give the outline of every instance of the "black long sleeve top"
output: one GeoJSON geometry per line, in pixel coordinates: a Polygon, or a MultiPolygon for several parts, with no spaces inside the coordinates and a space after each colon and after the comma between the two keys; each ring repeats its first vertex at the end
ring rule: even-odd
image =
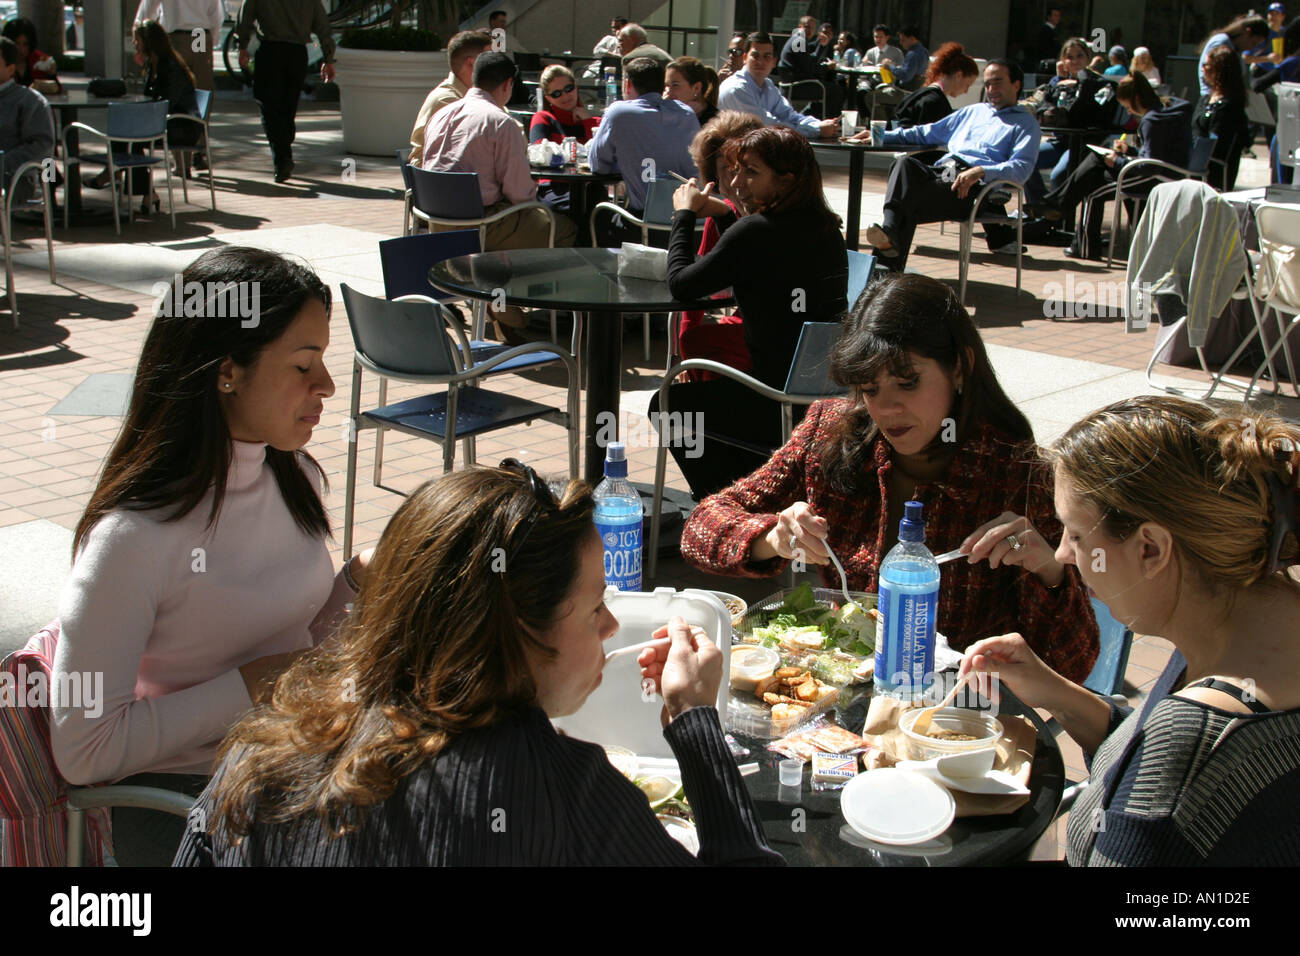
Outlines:
{"type": "Polygon", "coordinates": [[[895,111],[894,120],[897,127],[904,128],[926,125],[937,121],[951,114],[953,109],[948,98],[938,86],[928,85],[909,94],[904,98],[895,111]]]}
{"type": "Polygon", "coordinates": [[[746,216],[728,228],[710,252],[697,260],[694,236],[696,213],[681,209],[673,214],[667,270],[669,290],[677,300],[697,300],[731,287],[743,320],[745,341],[753,362],[753,376],[776,389],[784,387],[804,321],[838,321],[847,309],[847,257],[842,234],[807,207],[746,216]]]}
{"type": "MultiPolygon", "coordinates": [[[[686,795],[694,812],[701,849],[696,858],[671,838],[650,810],[644,794],[610,765],[601,747],[559,735],[540,708],[460,737],[403,780],[389,798],[361,815],[357,830],[330,840],[315,816],[284,824],[255,824],[250,834],[234,846],[221,832],[187,832],[175,857],[174,866],[525,865],[602,865],[783,864],[783,859],[765,844],[758,816],[724,738],[715,708],[698,706],[678,716],[663,732],[679,762],[686,795]]],[[[220,768],[190,818],[210,820],[222,775],[220,768]]]]}

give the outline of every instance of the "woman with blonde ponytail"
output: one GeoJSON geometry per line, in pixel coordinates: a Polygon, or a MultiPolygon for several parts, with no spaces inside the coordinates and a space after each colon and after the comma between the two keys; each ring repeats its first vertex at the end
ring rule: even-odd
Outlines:
{"type": "Polygon", "coordinates": [[[1055,469],[1055,505],[1065,530],[1056,558],[1075,567],[1091,590],[1134,633],[1163,637],[1175,647],[1168,666],[1139,708],[1119,706],[1053,674],[1015,634],[983,640],[969,648],[961,670],[994,671],[1027,705],[1049,709],[1092,759],[1090,784],[1071,811],[1067,859],[1075,865],[1296,865],[1300,858],[1300,632],[1300,586],[1289,567],[1300,562],[1296,536],[1296,487],[1300,472],[1300,427],[1248,409],[1222,413],[1196,402],[1166,397],[1140,397],[1113,404],[1074,424],[1047,454],[1055,469]]]}

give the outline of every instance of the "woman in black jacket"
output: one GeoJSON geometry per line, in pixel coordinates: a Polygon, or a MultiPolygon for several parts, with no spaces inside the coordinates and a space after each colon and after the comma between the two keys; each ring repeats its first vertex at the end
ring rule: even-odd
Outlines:
{"type": "Polygon", "coordinates": [[[1246,96],[1239,57],[1230,47],[1220,46],[1214,48],[1206,55],[1201,74],[1212,91],[1199,99],[1193,117],[1193,130],[1197,137],[1216,136],[1206,181],[1217,190],[1234,189],[1242,150],[1249,141],[1250,130],[1245,111],[1246,96]]]}
{"type": "MultiPolygon", "coordinates": [[[[1122,106],[1139,119],[1139,134],[1141,141],[1136,157],[1156,159],[1180,167],[1186,167],[1191,148],[1191,126],[1192,104],[1174,97],[1165,104],[1156,96],[1145,76],[1139,73],[1123,78],[1117,86],[1116,97],[1122,106]]],[[[1048,192],[1045,202],[1025,204],[1030,215],[1048,219],[1058,219],[1104,185],[1115,182],[1124,165],[1130,161],[1128,145],[1122,140],[1103,156],[1092,149],[1062,184],[1048,192]]],[[[1074,243],[1063,251],[1066,256],[1074,258],[1100,258],[1100,232],[1104,214],[1104,202],[1093,202],[1088,222],[1078,216],[1074,243]]],[[[1151,185],[1172,177],[1153,170],[1150,181],[1151,185]]]]}
{"type": "Polygon", "coordinates": [[[926,76],[925,85],[909,94],[898,106],[893,117],[895,128],[907,128],[929,124],[938,121],[953,112],[950,100],[965,95],[979,73],[975,60],[965,54],[961,43],[946,42],[935,53],[926,76]]]}
{"type": "MultiPolygon", "coordinates": [[[[172,47],[167,33],[157,21],[147,20],[135,26],[134,39],[137,61],[147,70],[144,94],[154,100],[168,100],[168,114],[198,114],[193,75],[172,47]]],[[[194,146],[201,141],[201,129],[198,124],[179,120],[170,120],[167,127],[169,146],[194,146]]],[[[147,166],[133,170],[132,191],[142,197],[142,213],[160,207],[160,201],[151,188],[151,171],[147,166]]],[[[97,188],[104,188],[108,184],[106,172],[90,184],[97,188]]],[[[145,144],[135,144],[131,151],[142,154],[146,151],[145,144]]],[[[155,142],[155,148],[162,148],[160,140],[155,142]]]]}

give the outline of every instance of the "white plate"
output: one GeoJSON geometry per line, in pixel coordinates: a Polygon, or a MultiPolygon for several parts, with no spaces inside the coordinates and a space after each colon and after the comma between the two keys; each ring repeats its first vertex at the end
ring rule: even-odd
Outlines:
{"type": "Polygon", "coordinates": [[[955,802],[948,790],[923,775],[892,768],[883,768],[858,775],[841,791],[841,810],[847,822],[858,833],[877,842],[889,845],[910,845],[930,840],[944,832],[955,818],[955,802]]]}

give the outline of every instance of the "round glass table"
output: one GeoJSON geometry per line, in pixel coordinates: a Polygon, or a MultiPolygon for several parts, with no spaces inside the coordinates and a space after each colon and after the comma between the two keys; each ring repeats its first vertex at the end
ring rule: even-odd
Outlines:
{"type": "Polygon", "coordinates": [[[573,348],[579,348],[583,323],[588,325],[587,348],[584,478],[594,484],[602,477],[605,451],[597,439],[609,414],[618,422],[622,365],[622,314],[715,309],[733,303],[729,289],[700,302],[675,301],[665,282],[618,275],[619,250],[598,248],[543,248],[479,253],[446,260],[430,267],[428,281],[439,290],[471,299],[535,309],[572,311],[574,315],[573,348]]]}

